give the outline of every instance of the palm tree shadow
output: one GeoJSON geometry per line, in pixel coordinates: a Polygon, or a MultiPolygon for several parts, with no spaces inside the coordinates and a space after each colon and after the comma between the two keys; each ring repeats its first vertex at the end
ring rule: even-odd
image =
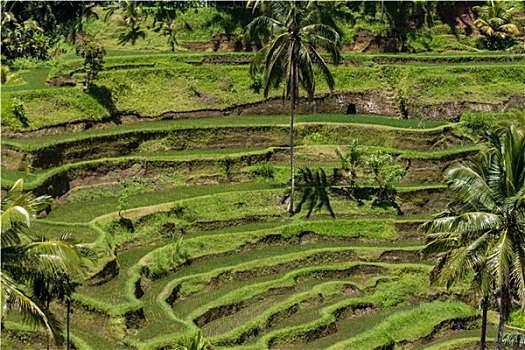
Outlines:
{"type": "Polygon", "coordinates": [[[131,45],[135,45],[137,39],[145,39],[147,33],[139,28],[133,28],[128,31],[120,34],[119,37],[118,44],[120,45],[124,45],[128,43],[131,43],[131,45]]]}
{"type": "Polygon", "coordinates": [[[327,209],[333,219],[335,218],[335,214],[331,206],[329,194],[330,184],[328,183],[325,171],[321,168],[314,172],[313,172],[308,168],[304,169],[299,169],[299,174],[303,183],[298,187],[298,191],[302,193],[301,199],[295,208],[294,213],[298,213],[302,211],[303,206],[307,204],[307,213],[306,217],[309,218],[314,210],[319,212],[323,207],[327,209]]]}

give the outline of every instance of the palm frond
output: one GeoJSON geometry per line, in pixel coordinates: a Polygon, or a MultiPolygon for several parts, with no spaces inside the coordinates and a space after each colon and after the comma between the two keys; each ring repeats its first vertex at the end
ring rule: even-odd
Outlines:
{"type": "Polygon", "coordinates": [[[26,324],[27,324],[36,329],[40,327],[43,327],[51,340],[57,345],[61,345],[64,340],[58,321],[41,306],[39,302],[33,299],[24,293],[9,276],[0,270],[1,302],[3,307],[12,308],[16,308],[21,314],[26,324]]]}
{"type": "Polygon", "coordinates": [[[333,91],[335,87],[335,81],[328,66],[321,56],[319,54],[315,48],[311,47],[310,48],[310,52],[313,58],[313,60],[317,65],[324,77],[331,92],[332,91],[333,91]]]}
{"type": "Polygon", "coordinates": [[[315,48],[320,47],[327,51],[331,56],[332,60],[334,64],[339,64],[341,59],[340,53],[341,45],[341,41],[339,33],[331,27],[320,23],[309,25],[301,29],[301,33],[304,33],[308,39],[307,42],[315,48]]]}
{"type": "Polygon", "coordinates": [[[498,286],[502,286],[506,285],[505,276],[510,270],[512,265],[514,248],[512,242],[512,235],[509,235],[509,231],[505,230],[501,235],[498,240],[497,244],[490,253],[489,258],[489,266],[494,276],[496,276],[498,286]]]}
{"type": "Polygon", "coordinates": [[[445,174],[445,178],[450,188],[457,193],[459,198],[464,202],[469,203],[473,208],[493,210],[497,206],[492,189],[490,187],[488,182],[478,173],[473,169],[461,163],[452,164],[445,174]]]}

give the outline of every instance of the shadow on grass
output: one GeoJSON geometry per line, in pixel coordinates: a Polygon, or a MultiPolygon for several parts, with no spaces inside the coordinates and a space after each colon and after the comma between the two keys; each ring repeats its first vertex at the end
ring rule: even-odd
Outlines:
{"type": "Polygon", "coordinates": [[[112,115],[116,113],[117,109],[114,103],[112,98],[111,91],[105,86],[100,86],[94,84],[90,85],[87,93],[92,97],[101,105],[112,115]]]}
{"type": "Polygon", "coordinates": [[[128,43],[131,43],[131,45],[135,45],[137,39],[145,39],[146,35],[146,32],[142,30],[138,29],[130,29],[129,31],[121,34],[119,36],[118,44],[120,45],[124,45],[128,43]]]}

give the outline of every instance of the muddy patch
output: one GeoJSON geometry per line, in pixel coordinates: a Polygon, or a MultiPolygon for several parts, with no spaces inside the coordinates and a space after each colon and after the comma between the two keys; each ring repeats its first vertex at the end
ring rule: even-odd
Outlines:
{"type": "Polygon", "coordinates": [[[390,250],[383,252],[380,256],[379,261],[383,262],[400,263],[411,263],[416,262],[420,260],[420,251],[396,250],[390,250]]]}
{"type": "MultiPolygon", "coordinates": [[[[115,258],[106,263],[102,269],[95,275],[88,279],[87,284],[90,286],[95,286],[103,284],[109,281],[114,278],[119,274],[120,268],[120,264],[117,258],[115,258]]],[[[116,255],[116,251],[114,254],[116,255]]]]}

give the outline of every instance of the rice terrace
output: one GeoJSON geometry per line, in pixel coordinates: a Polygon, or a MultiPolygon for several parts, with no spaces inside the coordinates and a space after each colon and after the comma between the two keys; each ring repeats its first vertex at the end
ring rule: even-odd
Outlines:
{"type": "Polygon", "coordinates": [[[521,1],[176,1],[1,1],[1,165],[2,209],[1,256],[1,349],[151,350],[186,349],[408,349],[525,349],[525,3],[521,1]]]}

